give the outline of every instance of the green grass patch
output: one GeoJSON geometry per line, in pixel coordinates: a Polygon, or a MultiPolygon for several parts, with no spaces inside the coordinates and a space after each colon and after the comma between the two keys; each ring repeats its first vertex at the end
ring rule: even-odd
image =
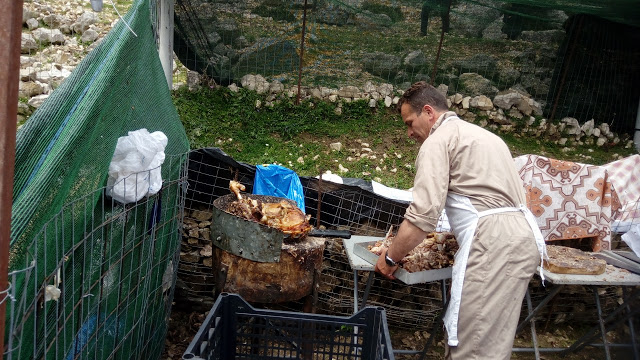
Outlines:
{"type": "MultiPolygon", "coordinates": [[[[208,147],[219,147],[235,159],[252,165],[276,163],[288,167],[303,176],[315,176],[328,170],[341,176],[375,180],[392,187],[406,189],[411,187],[415,173],[414,164],[418,149],[418,144],[407,138],[405,127],[397,113],[379,103],[376,108],[370,108],[366,100],[342,103],[341,114],[336,113],[337,103],[309,100],[296,105],[293,99],[281,99],[271,107],[266,106],[266,96],[242,89],[235,93],[224,87],[213,89],[206,87],[196,91],[190,91],[184,87],[173,93],[174,102],[185,128],[192,149],[208,147]],[[344,145],[341,151],[330,151],[329,143],[340,142],[344,145]],[[365,145],[373,151],[365,155],[365,145]],[[256,101],[261,101],[262,106],[256,107],[256,101]],[[348,171],[340,173],[340,166],[348,171]]],[[[599,147],[589,142],[579,145],[570,140],[564,146],[546,138],[538,138],[518,131],[510,132],[494,131],[507,143],[514,157],[526,154],[535,154],[553,158],[597,165],[601,165],[636,153],[634,148],[625,149],[624,142],[599,147]]]]}

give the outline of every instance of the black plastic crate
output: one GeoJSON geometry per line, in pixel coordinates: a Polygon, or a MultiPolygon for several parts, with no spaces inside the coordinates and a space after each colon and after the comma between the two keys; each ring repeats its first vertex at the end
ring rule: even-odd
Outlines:
{"type": "Polygon", "coordinates": [[[285,358],[307,360],[328,359],[394,360],[386,319],[385,309],[381,307],[367,307],[349,317],[259,309],[254,308],[242,299],[239,295],[222,293],[218,298],[209,314],[183,355],[183,359],[281,359],[285,358]]]}

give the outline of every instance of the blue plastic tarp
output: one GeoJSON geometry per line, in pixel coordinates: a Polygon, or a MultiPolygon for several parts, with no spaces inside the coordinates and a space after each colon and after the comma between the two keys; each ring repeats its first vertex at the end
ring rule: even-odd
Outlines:
{"type": "Polygon", "coordinates": [[[272,165],[256,165],[256,172],[254,180],[253,193],[257,195],[266,195],[286,198],[295,201],[300,209],[305,213],[305,207],[303,190],[302,185],[298,176],[294,171],[283,166],[271,164],[272,165]]]}

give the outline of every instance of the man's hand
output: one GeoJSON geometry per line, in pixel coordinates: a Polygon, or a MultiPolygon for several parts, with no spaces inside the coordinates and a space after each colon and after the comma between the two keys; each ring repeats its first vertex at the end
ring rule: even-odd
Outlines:
{"type": "Polygon", "coordinates": [[[393,273],[397,270],[398,266],[398,265],[392,267],[387,264],[385,260],[385,257],[387,253],[387,249],[384,249],[377,261],[376,265],[375,266],[375,271],[379,273],[385,277],[392,280],[397,279],[393,275],[393,273]]]}

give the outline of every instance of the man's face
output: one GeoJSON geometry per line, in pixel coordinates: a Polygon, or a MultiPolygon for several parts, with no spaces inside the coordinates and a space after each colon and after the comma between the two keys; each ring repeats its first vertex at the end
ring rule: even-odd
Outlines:
{"type": "Polygon", "coordinates": [[[401,116],[407,128],[407,135],[421,144],[426,140],[432,127],[437,119],[433,108],[426,104],[419,112],[415,112],[408,103],[406,103],[401,106],[401,116]]]}

